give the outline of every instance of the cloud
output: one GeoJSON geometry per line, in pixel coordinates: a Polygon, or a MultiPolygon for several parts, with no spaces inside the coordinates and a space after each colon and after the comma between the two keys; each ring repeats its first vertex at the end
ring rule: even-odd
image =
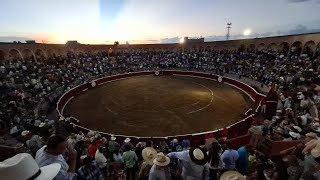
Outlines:
{"type": "Polygon", "coordinates": [[[313,0],[288,0],[289,2],[294,3],[298,3],[311,1],[313,0]]]}
{"type": "Polygon", "coordinates": [[[171,38],[166,38],[160,39],[160,43],[165,43],[163,44],[170,43],[177,43],[181,40],[180,39],[179,37],[173,37],[171,38]]]}
{"type": "Polygon", "coordinates": [[[0,42],[9,42],[18,41],[25,42],[27,40],[33,40],[34,38],[23,37],[15,36],[0,36],[0,42]]]}
{"type": "Polygon", "coordinates": [[[320,0],[288,0],[290,4],[291,3],[300,3],[309,2],[313,2],[320,3],[320,0]]]}

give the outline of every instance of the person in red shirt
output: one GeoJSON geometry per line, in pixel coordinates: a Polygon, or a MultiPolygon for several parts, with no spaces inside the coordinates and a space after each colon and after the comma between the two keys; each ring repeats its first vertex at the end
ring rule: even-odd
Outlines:
{"type": "Polygon", "coordinates": [[[96,140],[93,140],[91,144],[90,143],[88,151],[91,158],[94,158],[95,156],[95,154],[99,147],[98,146],[96,142],[96,140]]]}

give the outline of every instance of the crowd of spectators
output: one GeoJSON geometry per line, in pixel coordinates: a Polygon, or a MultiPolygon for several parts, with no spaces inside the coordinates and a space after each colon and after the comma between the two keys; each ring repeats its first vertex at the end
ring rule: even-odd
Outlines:
{"type": "Polygon", "coordinates": [[[33,156],[39,167],[43,167],[54,163],[60,164],[60,170],[54,179],[105,179],[109,178],[146,179],[228,179],[232,178],[245,179],[320,179],[320,142],[317,137],[320,132],[318,110],[320,99],[320,57],[317,49],[315,56],[301,55],[294,48],[291,53],[283,52],[242,52],[195,50],[190,49],[182,52],[157,52],[147,51],[130,53],[126,52],[113,54],[103,52],[92,54],[88,52],[76,55],[72,54],[52,57],[45,60],[39,57],[37,62],[32,58],[23,60],[11,57],[10,59],[0,62],[0,122],[3,135],[7,133],[7,128],[10,135],[1,137],[0,144],[9,145],[7,136],[17,138],[16,148],[23,148],[33,156]],[[107,139],[92,131],[86,134],[80,132],[76,134],[68,134],[70,117],[61,117],[57,119],[51,119],[48,114],[61,94],[78,84],[87,82],[98,77],[133,71],[157,69],[168,69],[199,70],[219,74],[236,74],[239,78],[246,77],[261,82],[261,86],[270,85],[270,91],[266,98],[260,103],[261,107],[256,115],[262,120],[257,120],[249,130],[252,137],[250,143],[235,150],[232,144],[225,144],[223,140],[213,141],[205,146],[195,148],[187,139],[180,143],[175,139],[170,143],[163,139],[158,145],[151,142],[141,142],[135,145],[131,144],[129,137],[122,143],[116,141],[116,137],[107,139]],[[266,139],[277,141],[290,141],[301,140],[297,145],[279,153],[279,158],[273,158],[261,152],[261,147],[266,139]],[[275,114],[265,114],[265,103],[275,103],[275,114]],[[48,109],[40,108],[43,99],[50,102],[48,109]]]}

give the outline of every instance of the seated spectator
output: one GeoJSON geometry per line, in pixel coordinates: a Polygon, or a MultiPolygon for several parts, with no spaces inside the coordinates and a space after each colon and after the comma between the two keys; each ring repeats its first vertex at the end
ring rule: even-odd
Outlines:
{"type": "Polygon", "coordinates": [[[66,150],[67,144],[65,137],[59,135],[55,135],[51,137],[50,137],[47,144],[37,151],[36,155],[35,160],[40,167],[46,166],[55,163],[61,164],[61,168],[59,172],[55,178],[57,180],[73,180],[76,176],[75,172],[76,164],[76,160],[77,154],[75,150],[71,149],[69,149],[68,163],[62,155],[63,154],[64,154],[66,150]]]}
{"type": "Polygon", "coordinates": [[[169,162],[170,164],[170,159],[167,157],[161,152],[157,154],[156,158],[154,158],[152,167],[151,167],[149,175],[149,180],[171,180],[170,171],[168,167],[169,162]]]}
{"type": "Polygon", "coordinates": [[[77,172],[77,180],[100,180],[104,179],[97,164],[91,157],[87,156],[83,159],[83,164],[79,169],[77,172]]]}
{"type": "Polygon", "coordinates": [[[1,180],[27,180],[25,179],[32,180],[30,179],[39,180],[51,180],[55,178],[55,177],[58,173],[61,167],[60,163],[55,163],[49,164],[45,166],[39,167],[38,165],[30,154],[25,153],[21,153],[12,157],[1,162],[0,163],[0,174],[1,180]]]}

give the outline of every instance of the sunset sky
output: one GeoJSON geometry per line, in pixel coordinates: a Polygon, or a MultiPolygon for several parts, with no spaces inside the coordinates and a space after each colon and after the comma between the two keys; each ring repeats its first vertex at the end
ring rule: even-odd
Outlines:
{"type": "Polygon", "coordinates": [[[55,43],[64,43],[68,40],[77,40],[81,43],[102,44],[109,44],[115,41],[134,43],[176,43],[184,36],[195,37],[205,37],[205,41],[220,40],[225,40],[227,22],[232,22],[231,39],[263,37],[269,36],[315,32],[320,32],[320,0],[0,0],[0,42],[9,42],[15,40],[23,41],[28,39],[34,39],[38,42],[55,43]],[[250,32],[248,36],[243,35],[244,31],[250,32]]]}

